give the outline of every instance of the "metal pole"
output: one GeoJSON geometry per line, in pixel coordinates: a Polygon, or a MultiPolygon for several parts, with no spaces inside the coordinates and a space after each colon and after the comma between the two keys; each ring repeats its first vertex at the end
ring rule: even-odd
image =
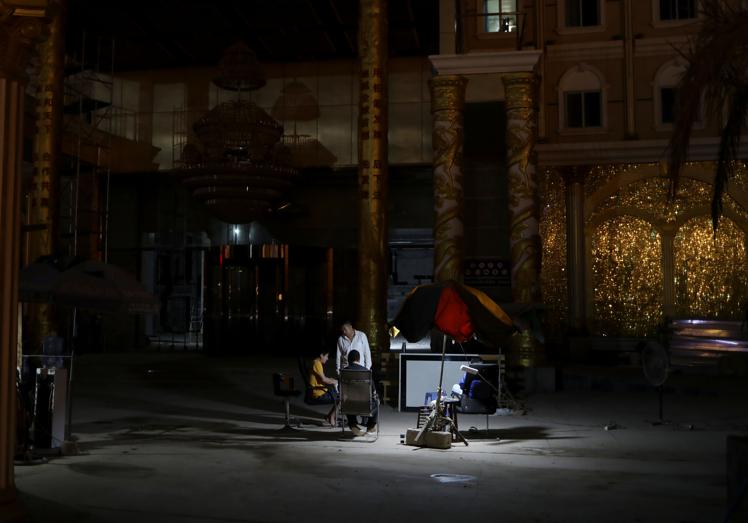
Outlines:
{"type": "Polygon", "coordinates": [[[65,417],[66,415],[64,439],[66,442],[70,441],[72,430],[72,390],[75,352],[75,339],[77,332],[77,308],[74,308],[72,318],[72,330],[70,338],[70,355],[67,381],[66,408],[65,417]]]}
{"type": "Polygon", "coordinates": [[[442,413],[441,402],[442,389],[443,381],[443,372],[444,366],[447,336],[443,334],[442,350],[441,361],[440,373],[439,384],[437,392],[437,399],[436,403],[437,409],[437,414],[439,417],[442,413]]]}

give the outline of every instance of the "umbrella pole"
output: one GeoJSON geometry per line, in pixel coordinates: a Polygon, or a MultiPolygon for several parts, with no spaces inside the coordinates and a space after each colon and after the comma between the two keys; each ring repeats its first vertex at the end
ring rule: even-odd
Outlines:
{"type": "Polygon", "coordinates": [[[437,391],[437,399],[436,403],[437,407],[437,413],[439,416],[442,415],[442,405],[441,398],[442,394],[443,378],[443,373],[445,357],[446,346],[447,336],[444,334],[442,334],[442,350],[441,359],[440,374],[439,385],[437,391]]]}

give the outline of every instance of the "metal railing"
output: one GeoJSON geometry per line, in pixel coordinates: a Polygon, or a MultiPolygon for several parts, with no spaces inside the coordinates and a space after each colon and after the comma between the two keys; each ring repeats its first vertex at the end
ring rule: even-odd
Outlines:
{"type": "Polygon", "coordinates": [[[460,7],[460,1],[457,0],[456,21],[456,51],[459,55],[464,52],[464,36],[465,34],[464,27],[466,23],[473,23],[482,28],[479,32],[485,34],[495,33],[496,34],[515,34],[515,49],[519,51],[522,47],[526,24],[526,13],[518,11],[480,12],[471,11],[463,12],[460,7]]]}

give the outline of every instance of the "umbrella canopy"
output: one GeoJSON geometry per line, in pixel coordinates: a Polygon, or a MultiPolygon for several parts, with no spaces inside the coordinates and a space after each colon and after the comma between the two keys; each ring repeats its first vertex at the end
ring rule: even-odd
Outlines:
{"type": "Polygon", "coordinates": [[[159,311],[159,303],[156,297],[144,289],[138,281],[124,270],[102,262],[43,257],[21,270],[19,280],[19,299],[24,302],[44,302],[107,313],[154,313],[159,311]]]}
{"type": "Polygon", "coordinates": [[[479,340],[495,345],[503,344],[512,333],[519,329],[510,316],[497,304],[483,292],[455,281],[449,281],[415,287],[406,297],[395,319],[391,322],[410,343],[420,340],[435,328],[459,342],[466,341],[476,334],[479,340]]]}

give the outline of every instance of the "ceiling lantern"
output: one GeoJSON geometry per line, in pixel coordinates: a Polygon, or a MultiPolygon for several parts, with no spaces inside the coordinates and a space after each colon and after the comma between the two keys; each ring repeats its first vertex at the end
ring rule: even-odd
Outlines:
{"type": "Polygon", "coordinates": [[[282,143],[283,127],[260,107],[241,97],[241,93],[258,89],[265,85],[265,77],[254,53],[243,42],[227,48],[220,63],[220,72],[214,83],[219,87],[236,92],[236,99],[217,105],[194,123],[193,128],[198,144],[189,143],[184,146],[180,166],[174,172],[192,192],[193,197],[204,204],[218,218],[228,223],[248,223],[261,218],[271,212],[291,185],[291,179],[297,172],[290,166],[290,152],[282,143]]]}
{"type": "Polygon", "coordinates": [[[282,137],[283,144],[289,149],[293,166],[300,169],[310,167],[331,167],[337,160],[336,156],[330,151],[316,138],[308,134],[297,132],[297,122],[311,122],[319,119],[320,113],[318,102],[311,90],[303,82],[294,81],[285,85],[271,110],[271,114],[275,119],[283,121],[287,124],[293,123],[292,129],[286,132],[282,137]]]}

